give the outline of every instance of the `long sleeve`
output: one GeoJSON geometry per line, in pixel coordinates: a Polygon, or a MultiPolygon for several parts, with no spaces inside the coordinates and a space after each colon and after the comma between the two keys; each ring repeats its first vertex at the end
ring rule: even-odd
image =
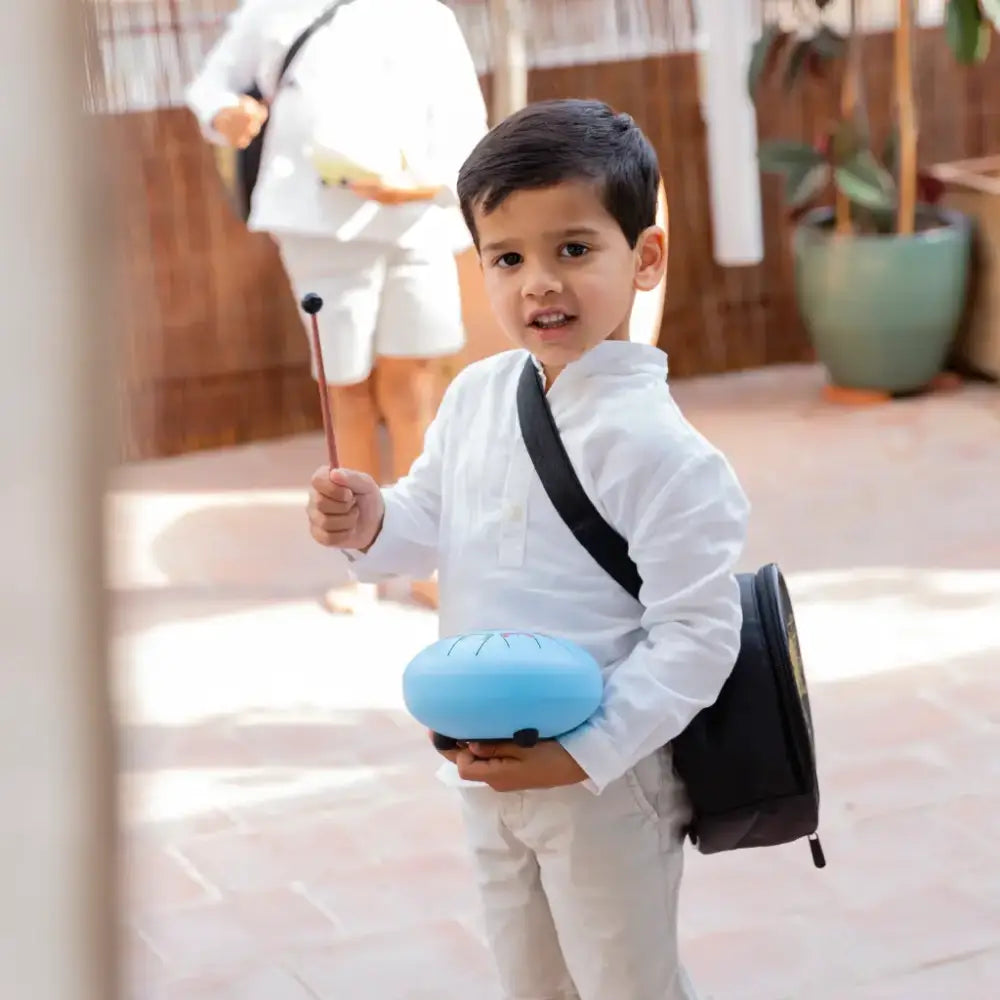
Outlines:
{"type": "Polygon", "coordinates": [[[382,529],[376,541],[366,553],[351,553],[352,569],[359,580],[373,582],[386,575],[398,574],[421,578],[427,577],[437,568],[443,488],[443,476],[450,425],[454,420],[464,372],[454,378],[445,393],[436,415],[425,436],[423,451],[406,475],[393,486],[383,489],[385,513],[382,529]]]}
{"type": "Polygon", "coordinates": [[[434,64],[426,68],[431,78],[427,127],[427,156],[410,164],[410,169],[421,183],[444,187],[456,197],[457,178],[461,166],[488,129],[487,110],[472,56],[460,26],[453,12],[442,6],[439,10],[433,41],[428,43],[427,51],[434,64]]]}
{"type": "Polygon", "coordinates": [[[646,486],[640,490],[627,490],[624,465],[641,460],[641,448],[626,448],[613,464],[623,468],[611,474],[619,481],[604,497],[611,521],[629,540],[630,556],[636,561],[643,583],[641,592],[643,640],[606,674],[605,699],[599,711],[585,724],[560,740],[589,776],[589,790],[597,792],[684,730],[699,711],[713,703],[730,673],[738,655],[742,615],[734,567],[743,549],[749,505],[732,471],[722,455],[710,450],[702,451],[671,474],[663,473],[646,457],[646,486]]]}
{"type": "Polygon", "coordinates": [[[197,119],[206,138],[214,142],[221,141],[210,125],[219,111],[237,104],[241,95],[254,84],[260,56],[263,14],[271,0],[247,0],[230,15],[226,29],[210,51],[198,74],[185,90],[185,100],[197,119]]]}

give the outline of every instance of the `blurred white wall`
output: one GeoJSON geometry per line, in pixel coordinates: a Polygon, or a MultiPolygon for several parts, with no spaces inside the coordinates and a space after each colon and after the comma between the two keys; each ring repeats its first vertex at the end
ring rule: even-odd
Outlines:
{"type": "Polygon", "coordinates": [[[0,0],[0,91],[4,97],[0,128],[0,457],[0,705],[0,996],[6,1000],[115,1000],[114,890],[113,886],[114,768],[105,668],[104,608],[101,588],[102,498],[110,441],[107,323],[99,317],[108,217],[106,192],[96,190],[90,168],[100,145],[84,123],[83,47],[76,0],[0,0]]]}

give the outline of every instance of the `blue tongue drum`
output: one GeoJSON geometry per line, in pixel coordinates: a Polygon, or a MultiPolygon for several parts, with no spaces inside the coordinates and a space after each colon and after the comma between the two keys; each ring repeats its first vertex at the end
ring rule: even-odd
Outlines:
{"type": "Polygon", "coordinates": [[[403,677],[403,696],[407,709],[416,720],[433,731],[437,749],[452,749],[460,742],[513,741],[527,748],[541,739],[552,739],[571,731],[589,719],[601,704],[604,683],[598,664],[590,654],[571,642],[532,632],[481,631],[442,639],[427,647],[408,664],[403,677]]]}

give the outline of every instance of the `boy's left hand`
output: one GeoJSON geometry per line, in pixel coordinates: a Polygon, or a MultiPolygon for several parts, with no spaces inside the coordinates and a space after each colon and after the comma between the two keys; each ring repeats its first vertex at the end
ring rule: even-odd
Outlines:
{"type": "Polygon", "coordinates": [[[466,780],[484,783],[496,791],[508,792],[573,785],[587,780],[588,776],[572,756],[556,740],[545,740],[526,750],[512,742],[493,744],[471,743],[466,747],[442,753],[457,765],[460,777],[466,780]]]}

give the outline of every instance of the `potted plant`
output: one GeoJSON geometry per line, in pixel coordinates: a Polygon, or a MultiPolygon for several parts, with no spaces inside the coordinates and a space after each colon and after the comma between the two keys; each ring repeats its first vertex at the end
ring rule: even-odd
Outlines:
{"type": "MultiPolygon", "coordinates": [[[[943,185],[917,166],[918,127],[913,88],[913,0],[899,0],[894,40],[894,129],[877,147],[868,125],[864,96],[863,36],[857,29],[858,0],[851,0],[848,33],[838,34],[823,18],[832,0],[807,0],[797,8],[815,8],[813,30],[793,35],[769,23],[751,52],[749,79],[750,94],[756,97],[761,81],[781,71],[788,87],[809,74],[823,78],[834,65],[842,71],[838,113],[815,143],[784,139],[761,141],[758,154],[762,171],[784,176],[786,199],[796,225],[793,243],[797,300],[817,356],[835,387],[897,395],[922,389],[940,372],[960,322],[967,293],[971,226],[966,216],[938,205],[943,185]]],[[[959,63],[968,64],[986,58],[994,27],[1000,26],[1000,0],[948,0],[945,33],[959,63]]]]}

